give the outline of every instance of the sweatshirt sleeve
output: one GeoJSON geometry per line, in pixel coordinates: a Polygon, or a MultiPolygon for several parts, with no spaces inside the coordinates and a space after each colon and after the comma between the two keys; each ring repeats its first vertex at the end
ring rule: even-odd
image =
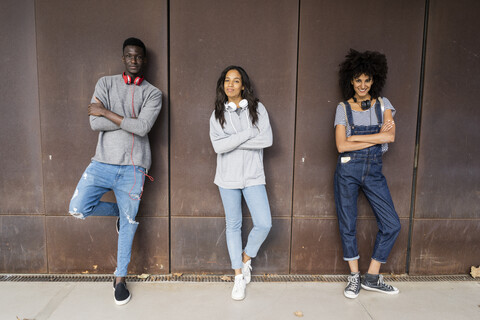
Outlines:
{"type": "MultiPolygon", "coordinates": [[[[95,96],[103,104],[106,109],[111,110],[111,107],[109,103],[108,94],[108,90],[105,77],[101,77],[103,78],[99,79],[95,87],[95,91],[91,99],[91,103],[96,103],[95,96]]],[[[119,130],[120,127],[108,119],[104,117],[94,116],[89,116],[90,125],[93,131],[110,131],[119,130]]]]}
{"type": "Polygon", "coordinates": [[[214,111],[210,119],[210,138],[214,149],[217,154],[227,153],[234,150],[240,145],[249,139],[254,137],[258,134],[258,130],[255,128],[250,128],[234,134],[229,135],[224,132],[219,122],[215,117],[214,111]]]}
{"type": "Polygon", "coordinates": [[[263,104],[259,103],[258,106],[258,121],[256,126],[259,130],[259,134],[243,143],[237,148],[241,149],[261,149],[269,147],[273,144],[273,136],[271,128],[267,111],[263,104]]]}
{"type": "Polygon", "coordinates": [[[162,105],[162,95],[161,91],[157,89],[150,94],[140,112],[137,118],[128,118],[126,117],[122,120],[120,128],[126,131],[137,135],[142,137],[148,134],[156,120],[160,112],[162,105]]]}

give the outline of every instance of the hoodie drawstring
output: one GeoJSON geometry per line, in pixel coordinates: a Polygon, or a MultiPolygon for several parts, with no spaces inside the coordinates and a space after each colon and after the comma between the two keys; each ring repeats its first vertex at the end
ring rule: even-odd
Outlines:
{"type": "MultiPolygon", "coordinates": [[[[231,114],[232,112],[236,112],[234,111],[227,111],[228,115],[229,113],[230,122],[233,128],[238,135],[238,131],[234,125],[233,122],[231,114]]],[[[249,116],[248,112],[247,112],[245,117],[247,122],[247,126],[250,130],[252,127],[250,123],[249,116]]]]}

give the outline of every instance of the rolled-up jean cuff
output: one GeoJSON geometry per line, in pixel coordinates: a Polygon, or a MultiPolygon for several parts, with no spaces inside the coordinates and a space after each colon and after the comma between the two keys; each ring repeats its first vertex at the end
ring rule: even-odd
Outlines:
{"type": "Polygon", "coordinates": [[[248,253],[246,249],[242,252],[246,252],[244,253],[251,258],[255,258],[256,257],[256,253],[254,256],[253,254],[251,255],[250,256],[249,251],[248,253]]]}
{"type": "Polygon", "coordinates": [[[125,277],[128,275],[126,274],[118,274],[118,270],[116,269],[114,272],[114,276],[117,277],[125,277]]]}
{"type": "Polygon", "coordinates": [[[350,258],[343,257],[343,260],[346,261],[352,261],[357,260],[361,257],[358,255],[356,257],[350,258]]]}
{"type": "Polygon", "coordinates": [[[374,260],[382,264],[385,264],[386,262],[387,261],[382,261],[378,259],[377,259],[374,257],[372,257],[372,260],[374,260]]]}

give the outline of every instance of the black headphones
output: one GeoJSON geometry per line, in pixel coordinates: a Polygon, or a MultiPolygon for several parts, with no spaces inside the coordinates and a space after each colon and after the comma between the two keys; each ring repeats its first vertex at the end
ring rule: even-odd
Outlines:
{"type": "MultiPolygon", "coordinates": [[[[361,109],[364,110],[368,110],[371,106],[371,100],[365,100],[361,102],[361,109]]],[[[357,99],[355,97],[356,96],[352,97],[352,98],[355,103],[357,103],[357,99]]]]}

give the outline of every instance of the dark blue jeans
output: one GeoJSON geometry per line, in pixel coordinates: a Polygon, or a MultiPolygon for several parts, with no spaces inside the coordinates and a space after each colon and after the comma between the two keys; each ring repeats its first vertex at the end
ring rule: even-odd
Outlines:
{"type": "Polygon", "coordinates": [[[360,188],[362,189],[372,208],[376,218],[379,230],[377,234],[374,248],[372,258],[378,262],[385,263],[399,233],[401,225],[397,214],[395,210],[385,177],[382,173],[382,157],[380,152],[370,152],[367,150],[362,150],[340,154],[338,160],[334,180],[334,188],[335,200],[344,256],[344,260],[348,261],[359,259],[356,235],[357,209],[357,200],[360,188]]]}

